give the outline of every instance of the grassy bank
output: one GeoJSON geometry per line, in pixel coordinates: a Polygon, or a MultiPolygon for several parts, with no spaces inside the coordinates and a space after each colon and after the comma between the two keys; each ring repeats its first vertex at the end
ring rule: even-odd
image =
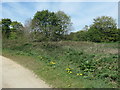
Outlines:
{"type": "Polygon", "coordinates": [[[80,88],[108,88],[117,87],[118,77],[117,73],[118,69],[117,65],[118,57],[117,51],[118,45],[117,43],[102,43],[82,42],[77,42],[71,41],[73,42],[68,41],[56,42],[32,42],[4,41],[3,44],[3,56],[9,57],[17,62],[33,71],[37,75],[44,80],[54,87],[65,88],[73,87],[80,88]]]}

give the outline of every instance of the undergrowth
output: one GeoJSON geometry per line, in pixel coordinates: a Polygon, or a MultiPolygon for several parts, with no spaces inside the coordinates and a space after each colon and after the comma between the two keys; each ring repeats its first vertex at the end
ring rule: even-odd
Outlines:
{"type": "MultiPolygon", "coordinates": [[[[36,74],[41,76],[45,78],[43,74],[42,76],[42,72],[48,71],[45,73],[50,73],[47,75],[52,75],[52,71],[55,75],[51,76],[48,77],[51,77],[46,79],[50,80],[50,83],[53,84],[52,79],[54,82],[56,78],[61,79],[63,78],[63,82],[59,82],[56,86],[53,87],[77,87],[103,88],[118,87],[119,78],[118,73],[118,64],[117,66],[118,60],[118,54],[114,51],[116,50],[117,46],[117,44],[111,45],[113,44],[103,44],[105,43],[100,44],[85,42],[46,42],[34,43],[26,42],[17,44],[13,41],[12,45],[11,42],[3,43],[3,53],[6,52],[8,52],[14,55],[29,56],[35,57],[35,59],[36,63],[40,64],[41,62],[44,66],[43,67],[44,69],[40,70],[40,68],[34,70],[36,74]],[[104,50],[112,50],[115,52],[111,53],[113,52],[104,52],[104,50]],[[79,80],[82,80],[83,84],[81,86],[79,82],[79,80]],[[71,80],[66,80],[66,78],[69,79],[71,80]],[[107,47],[105,46],[109,46],[109,48],[107,47]],[[73,80],[74,82],[70,81],[73,80]],[[41,71],[44,70],[45,69],[45,71],[41,71]],[[100,47],[99,49],[97,48],[100,47]],[[64,83],[66,84],[61,84],[64,83]]],[[[56,80],[56,84],[58,81],[59,80],[56,80]]]]}

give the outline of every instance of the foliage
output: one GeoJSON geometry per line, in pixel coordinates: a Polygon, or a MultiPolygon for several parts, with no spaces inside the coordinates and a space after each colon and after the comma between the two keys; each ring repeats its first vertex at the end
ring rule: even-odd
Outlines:
{"type": "MultiPolygon", "coordinates": [[[[90,82],[94,82],[101,80],[101,82],[99,82],[98,86],[95,84],[96,85],[90,84],[94,87],[99,87],[100,84],[104,82],[105,83],[109,84],[109,85],[105,87],[116,87],[118,80],[118,74],[117,76],[118,70],[117,63],[118,57],[117,52],[113,52],[115,50],[117,50],[117,42],[116,44],[108,43],[109,44],[101,43],[96,44],[98,43],[76,42],[40,42],[42,43],[24,42],[22,43],[14,41],[10,42],[3,43],[3,52],[5,48],[6,49],[10,50],[11,53],[12,51],[17,55],[27,56],[31,56],[36,58],[36,63],[41,64],[39,63],[44,63],[44,67],[43,68],[47,66],[50,70],[51,69],[53,70],[51,71],[58,70],[55,77],[57,77],[57,74],[63,74],[64,72],[64,76],[68,76],[71,78],[75,78],[73,79],[77,80],[81,78],[84,80],[82,81],[90,80],[90,82]],[[96,49],[101,48],[99,51],[96,49]],[[59,72],[59,70],[60,68],[61,72],[59,72]],[[112,51],[112,52],[108,52],[108,51],[112,51]]],[[[70,86],[71,88],[73,83],[71,83],[70,86]]],[[[39,70],[40,69],[35,70],[38,72],[39,70]]],[[[54,76],[53,79],[55,79],[54,76]]]]}
{"type": "Polygon", "coordinates": [[[57,13],[51,12],[48,11],[48,10],[44,10],[42,11],[38,11],[35,15],[32,21],[32,23],[33,29],[35,33],[33,34],[42,33],[41,35],[44,35],[41,37],[43,37],[47,40],[56,41],[60,40],[66,31],[67,32],[69,30],[68,27],[71,23],[70,24],[70,19],[64,12],[58,11],[57,13]]]}
{"type": "Polygon", "coordinates": [[[2,26],[2,31],[3,37],[9,38],[10,32],[10,28],[11,20],[7,18],[8,19],[2,19],[2,24],[1,22],[2,26]]]}
{"type": "Polygon", "coordinates": [[[19,37],[23,36],[23,25],[20,23],[16,21],[13,21],[10,26],[11,26],[11,28],[10,39],[15,39],[19,37]]]}
{"type": "Polygon", "coordinates": [[[13,32],[13,30],[10,34],[9,40],[10,39],[16,39],[17,37],[17,36],[16,32],[13,32]]]}
{"type": "Polygon", "coordinates": [[[11,19],[2,19],[1,26],[2,24],[2,32],[3,36],[2,34],[3,38],[11,39],[15,39],[19,37],[21,35],[23,35],[23,28],[22,24],[16,21],[11,21],[11,19]]]}
{"type": "Polygon", "coordinates": [[[23,25],[20,23],[16,21],[14,21],[9,25],[11,26],[11,30],[18,30],[16,31],[21,30],[23,29],[23,25]]]}
{"type": "Polygon", "coordinates": [[[117,29],[117,25],[115,21],[112,17],[104,16],[100,16],[102,17],[98,17],[95,19],[94,20],[93,24],[89,27],[86,25],[83,30],[77,31],[79,32],[74,32],[74,33],[72,32],[68,35],[64,36],[66,37],[66,40],[82,41],[86,41],[99,42],[114,42],[119,41],[118,36],[119,38],[119,29],[117,29]]]}
{"type": "Polygon", "coordinates": [[[99,17],[98,18],[94,19],[93,26],[92,24],[88,32],[88,34],[92,35],[90,34],[92,34],[93,40],[91,37],[90,39],[91,41],[104,42],[115,41],[119,40],[117,39],[118,37],[118,32],[117,25],[115,21],[112,17],[105,16],[99,17]]]}
{"type": "Polygon", "coordinates": [[[88,35],[87,31],[84,31],[82,30],[74,33],[70,33],[69,38],[70,36],[70,40],[81,41],[87,41],[88,39],[87,35],[88,37],[87,33],[88,35]]]}
{"type": "Polygon", "coordinates": [[[99,17],[95,18],[93,24],[89,26],[85,25],[85,27],[81,30],[77,32],[68,32],[72,30],[72,25],[70,17],[62,11],[55,12],[51,12],[47,10],[43,10],[41,11],[37,11],[32,19],[27,20],[25,25],[23,28],[23,26],[20,22],[14,21],[9,20],[11,19],[2,19],[1,23],[2,29],[3,37],[6,37],[12,39],[16,39],[19,37],[23,36],[24,33],[24,37],[28,39],[30,41],[39,41],[37,42],[46,41],[58,41],[63,40],[80,41],[84,41],[101,42],[114,42],[119,41],[119,29],[117,29],[117,25],[115,21],[112,17],[104,16],[99,17]]]}

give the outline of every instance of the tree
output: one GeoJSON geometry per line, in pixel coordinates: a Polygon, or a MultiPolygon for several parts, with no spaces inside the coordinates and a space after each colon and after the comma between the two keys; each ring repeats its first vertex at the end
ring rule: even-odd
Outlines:
{"type": "Polygon", "coordinates": [[[20,22],[14,21],[12,23],[11,21],[10,28],[10,37],[11,39],[15,39],[21,36],[22,34],[23,36],[23,26],[20,22]]]}
{"type": "Polygon", "coordinates": [[[85,26],[83,29],[83,30],[88,31],[89,27],[90,26],[86,25],[85,26]]]}
{"type": "Polygon", "coordinates": [[[88,39],[88,34],[86,30],[82,30],[78,32],[77,33],[77,37],[79,41],[87,41],[88,39]]]}
{"type": "MultiPolygon", "coordinates": [[[[49,37],[51,32],[50,31],[52,27],[53,22],[51,21],[54,19],[56,18],[53,18],[54,14],[54,13],[49,12],[48,10],[44,10],[42,11],[37,11],[37,12],[34,17],[32,21],[32,25],[34,33],[34,34],[38,34],[39,32],[43,33],[44,37],[45,39],[46,37],[46,41],[49,37]],[[52,20],[51,20],[51,19],[52,19],[52,20]]],[[[55,22],[54,21],[54,23],[55,23],[55,22]]]]}
{"type": "Polygon", "coordinates": [[[32,32],[32,19],[30,18],[26,20],[25,23],[24,27],[25,29],[25,33],[28,34],[31,32],[32,32]]]}
{"type": "Polygon", "coordinates": [[[68,25],[70,22],[70,18],[64,13],[60,11],[56,13],[52,12],[49,12],[48,10],[44,10],[42,11],[38,11],[35,15],[32,21],[32,26],[33,24],[32,28],[33,26],[33,30],[35,33],[33,34],[37,34],[39,32],[42,34],[45,39],[43,40],[47,39],[45,40],[50,40],[55,41],[60,40],[65,33],[68,29],[68,25]]]}
{"type": "Polygon", "coordinates": [[[88,39],[87,40],[95,42],[101,42],[102,40],[103,35],[104,36],[99,30],[91,27],[88,31],[87,33],[88,37],[88,39]]]}
{"type": "Polygon", "coordinates": [[[8,38],[9,38],[10,34],[10,29],[11,19],[10,19],[6,18],[8,19],[2,19],[2,24],[1,22],[2,26],[2,36],[8,38]]]}
{"type": "Polygon", "coordinates": [[[59,22],[57,23],[59,23],[61,27],[60,27],[62,35],[63,34],[68,34],[69,31],[71,31],[72,26],[71,28],[72,24],[71,21],[70,16],[69,16],[62,11],[58,11],[56,14],[59,20],[59,22]]]}
{"type": "Polygon", "coordinates": [[[102,17],[98,17],[95,19],[94,20],[93,24],[91,25],[89,30],[88,31],[91,36],[92,34],[92,38],[90,35],[91,40],[94,41],[102,42],[103,41],[107,42],[112,41],[116,41],[117,33],[118,35],[117,30],[117,25],[115,21],[112,17],[104,16],[100,16],[102,17]]]}
{"type": "Polygon", "coordinates": [[[77,32],[72,32],[66,37],[70,39],[68,40],[79,41],[87,41],[88,39],[87,35],[88,37],[88,35],[86,30],[81,30],[77,32]]]}
{"type": "Polygon", "coordinates": [[[26,39],[31,41],[32,40],[34,39],[33,35],[34,34],[30,32],[34,32],[32,30],[32,19],[30,18],[26,20],[24,26],[24,34],[26,39]]]}
{"type": "Polygon", "coordinates": [[[24,29],[22,29],[23,27],[23,26],[20,22],[14,21],[10,24],[11,30],[17,30],[15,31],[22,30],[24,29]]]}
{"type": "Polygon", "coordinates": [[[17,38],[21,35],[23,35],[23,28],[24,28],[22,24],[19,22],[15,21],[11,21],[11,19],[7,19],[9,18],[5,19],[2,19],[0,25],[1,28],[2,26],[2,36],[7,38],[8,39],[13,39],[17,38]]]}

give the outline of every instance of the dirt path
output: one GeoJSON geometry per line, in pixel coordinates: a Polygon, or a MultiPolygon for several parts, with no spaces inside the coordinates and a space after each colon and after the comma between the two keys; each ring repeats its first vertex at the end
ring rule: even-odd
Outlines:
{"type": "Polygon", "coordinates": [[[45,83],[45,82],[35,77],[35,76],[32,72],[16,63],[13,61],[7,58],[3,57],[2,58],[2,68],[3,66],[2,71],[2,88],[51,88],[46,84],[45,83]]]}

